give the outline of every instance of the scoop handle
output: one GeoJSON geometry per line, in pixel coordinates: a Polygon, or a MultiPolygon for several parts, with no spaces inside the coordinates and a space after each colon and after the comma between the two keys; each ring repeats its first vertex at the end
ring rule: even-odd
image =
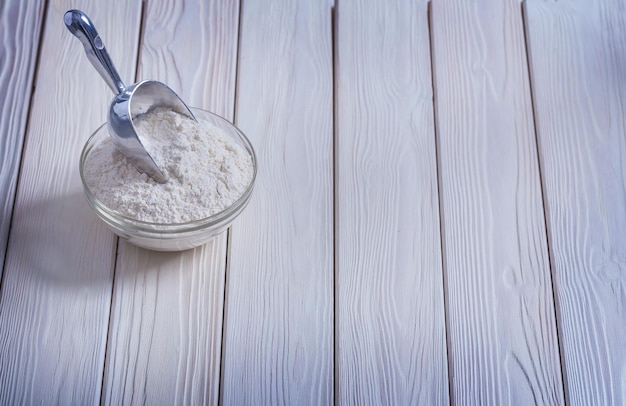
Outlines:
{"type": "Polygon", "coordinates": [[[81,41],[84,47],[89,60],[114,93],[119,94],[123,92],[125,87],[109,56],[104,44],[93,24],[87,15],[79,10],[68,10],[64,16],[64,22],[69,31],[81,41]]]}

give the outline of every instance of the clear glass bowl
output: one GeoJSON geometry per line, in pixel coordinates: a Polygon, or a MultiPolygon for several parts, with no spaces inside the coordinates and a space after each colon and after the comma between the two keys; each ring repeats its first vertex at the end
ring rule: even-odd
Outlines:
{"type": "Polygon", "coordinates": [[[141,221],[123,215],[109,208],[93,194],[86,182],[84,174],[84,168],[87,158],[92,150],[101,142],[109,136],[106,123],[99,127],[90,137],[83,148],[80,159],[80,175],[87,201],[101,220],[118,236],[137,246],[153,250],[164,251],[179,251],[189,249],[204,244],[225,230],[246,207],[253,191],[257,172],[257,162],[255,153],[250,142],[244,134],[232,124],[223,118],[207,111],[195,108],[190,108],[199,121],[207,121],[224,131],[235,142],[244,148],[250,155],[253,165],[253,175],[250,184],[241,197],[228,207],[222,211],[209,217],[184,223],[166,224],[141,221]]]}

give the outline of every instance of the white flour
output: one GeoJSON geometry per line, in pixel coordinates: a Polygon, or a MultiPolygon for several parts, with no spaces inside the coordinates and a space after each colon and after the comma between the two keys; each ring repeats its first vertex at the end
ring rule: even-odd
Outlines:
{"type": "Polygon", "coordinates": [[[159,167],[169,178],[167,183],[161,184],[138,172],[117,149],[112,140],[108,137],[89,153],[85,167],[85,179],[94,195],[108,207],[126,216],[140,220],[159,223],[181,223],[205,218],[222,211],[242,195],[251,181],[253,172],[251,157],[244,148],[236,144],[220,129],[200,120],[197,124],[192,120],[168,109],[158,108],[137,118],[134,122],[141,139],[159,167]]]}

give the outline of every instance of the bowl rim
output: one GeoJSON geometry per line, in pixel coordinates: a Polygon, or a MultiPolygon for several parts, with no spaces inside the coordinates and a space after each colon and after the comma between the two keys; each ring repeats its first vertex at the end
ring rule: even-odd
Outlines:
{"type": "MultiPolygon", "coordinates": [[[[84,192],[90,205],[94,208],[99,217],[105,217],[105,221],[124,231],[130,228],[134,232],[143,232],[149,234],[157,234],[161,236],[172,234],[188,233],[204,230],[224,223],[232,216],[240,212],[247,204],[255,185],[258,169],[258,164],[256,154],[250,141],[244,133],[230,121],[219,115],[197,107],[189,107],[194,113],[198,112],[207,115],[233,129],[251,158],[253,169],[252,177],[247,187],[241,196],[227,207],[219,212],[207,217],[180,223],[156,223],[132,218],[110,208],[97,198],[90,188],[85,178],[84,167],[87,157],[96,144],[96,137],[101,136],[101,130],[108,125],[106,121],[93,132],[85,143],[82,149],[79,162],[79,170],[84,192]]],[[[109,137],[108,132],[103,137],[109,137]]]]}

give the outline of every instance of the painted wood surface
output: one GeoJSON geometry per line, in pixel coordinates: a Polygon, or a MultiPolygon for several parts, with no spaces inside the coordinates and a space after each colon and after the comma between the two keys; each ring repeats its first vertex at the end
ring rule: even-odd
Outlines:
{"type": "Polygon", "coordinates": [[[216,404],[218,395],[225,260],[224,237],[204,247],[179,254],[148,252],[127,244],[120,247],[112,304],[111,321],[107,351],[103,398],[103,404],[216,404]]]}
{"type": "Polygon", "coordinates": [[[335,171],[336,193],[336,379],[338,404],[445,404],[449,402],[442,272],[439,226],[439,212],[427,2],[402,1],[389,4],[377,1],[339,2],[336,14],[336,164],[335,171]]]}
{"type": "Polygon", "coordinates": [[[581,1],[449,0],[380,2],[366,0],[337,2],[333,22],[330,2],[266,1],[213,1],[88,3],[71,0],[48,2],[46,14],[39,3],[6,1],[0,7],[0,93],[2,239],[11,224],[0,294],[0,404],[184,403],[189,404],[396,404],[620,404],[626,402],[626,247],[625,94],[626,16],[622,0],[581,1]],[[103,121],[111,94],[62,23],[62,14],[70,7],[81,7],[92,17],[125,81],[149,77],[164,80],[192,104],[234,118],[252,141],[259,156],[259,180],[250,206],[227,235],[201,248],[181,253],[152,253],[120,242],[100,223],[83,200],[77,168],[80,150],[90,133],[103,121]],[[47,19],[41,43],[36,43],[44,14],[47,19]]]}
{"type": "Polygon", "coordinates": [[[0,205],[0,277],[2,274],[9,230],[13,208],[23,142],[25,134],[34,74],[43,16],[44,0],[24,2],[17,0],[5,0],[0,5],[0,27],[2,27],[2,39],[0,43],[0,205]]]}
{"type": "MultiPolygon", "coordinates": [[[[41,62],[38,69],[23,157],[22,166],[6,259],[0,306],[0,404],[90,404],[99,402],[104,362],[116,240],[89,208],[83,196],[78,166],[80,152],[89,135],[103,122],[111,92],[85,57],[82,45],[69,32],[63,23],[63,14],[67,9],[78,6],[76,1],[56,1],[49,4],[41,51],[41,62]]],[[[133,77],[136,48],[127,46],[138,41],[141,1],[121,1],[116,3],[78,3],[96,23],[123,77],[133,77]]]]}
{"type": "Polygon", "coordinates": [[[259,170],[254,194],[247,209],[232,227],[229,248],[222,368],[221,398],[224,404],[328,404],[333,402],[333,220],[332,61],[331,8],[327,2],[245,0],[242,4],[236,114],[237,125],[248,135],[258,154],[259,170]]]}
{"type": "Polygon", "coordinates": [[[442,227],[446,291],[451,401],[456,404],[562,404],[564,399],[543,208],[520,4],[514,0],[482,2],[469,0],[455,2],[433,0],[431,14],[437,133],[438,137],[442,227]]]}
{"type": "Polygon", "coordinates": [[[528,1],[525,7],[540,157],[544,185],[549,237],[560,328],[567,399],[571,405],[608,404],[626,404],[626,257],[626,107],[626,14],[624,2],[609,0],[590,2],[576,0],[565,2],[528,1]]]}
{"type": "MultiPolygon", "coordinates": [[[[137,248],[120,240],[115,278],[104,388],[104,404],[216,404],[218,399],[226,261],[226,233],[205,246],[179,253],[157,253],[137,248]]],[[[234,107],[239,5],[231,0],[206,2],[201,0],[146,2],[137,80],[152,78],[168,83],[189,105],[204,108],[232,120],[234,107]]]]}

